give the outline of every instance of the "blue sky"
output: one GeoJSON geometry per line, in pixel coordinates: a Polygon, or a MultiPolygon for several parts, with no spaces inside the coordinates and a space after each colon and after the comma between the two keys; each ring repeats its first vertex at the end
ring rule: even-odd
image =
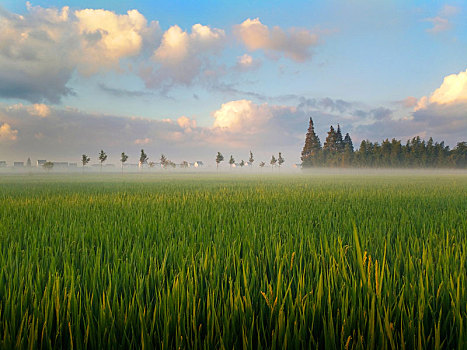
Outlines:
{"type": "Polygon", "coordinates": [[[265,157],[275,144],[294,162],[298,160],[308,117],[313,115],[323,142],[328,125],[340,123],[354,138],[354,144],[366,138],[376,141],[392,137],[404,139],[418,135],[446,141],[452,146],[466,138],[467,122],[462,112],[467,95],[465,72],[467,68],[467,14],[464,3],[457,1],[203,1],[33,1],[29,3],[6,0],[0,1],[0,116],[0,158],[49,155],[62,159],[78,156],[92,147],[105,148],[115,153],[124,148],[135,152],[143,145],[157,153],[166,152],[177,160],[187,157],[206,157],[218,151],[242,154],[251,148],[265,157]],[[121,135],[120,118],[124,118],[128,129],[135,129],[117,143],[113,137],[91,142],[83,135],[80,140],[71,141],[73,135],[61,137],[74,127],[93,130],[98,135],[102,127],[121,135]],[[157,133],[149,127],[142,130],[133,123],[138,118],[153,123],[157,133]],[[37,123],[33,115],[39,115],[43,124],[37,123]],[[46,119],[54,119],[56,123],[46,123],[46,119]]]}

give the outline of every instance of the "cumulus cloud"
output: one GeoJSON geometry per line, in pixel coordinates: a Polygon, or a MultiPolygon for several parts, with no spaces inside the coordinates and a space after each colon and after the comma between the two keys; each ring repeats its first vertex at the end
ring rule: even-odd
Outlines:
{"type": "Polygon", "coordinates": [[[311,58],[311,48],[318,44],[318,35],[308,30],[304,29],[292,28],[286,31],[277,26],[270,28],[259,21],[259,18],[251,19],[249,18],[241,24],[234,26],[234,32],[237,37],[250,51],[263,50],[268,54],[274,57],[279,57],[283,55],[297,62],[302,62],[311,58]]]}
{"type": "Polygon", "coordinates": [[[66,6],[59,9],[27,5],[27,12],[24,16],[11,13],[5,10],[0,11],[0,97],[23,99],[34,103],[46,101],[57,104],[63,96],[73,94],[73,90],[67,85],[76,69],[82,73],[89,74],[98,72],[102,69],[117,68],[121,59],[137,55],[140,51],[145,38],[153,38],[158,29],[158,22],[152,22],[148,25],[146,19],[136,10],[128,11],[127,15],[118,15],[110,11],[84,9],[71,13],[66,6]]]}
{"type": "Polygon", "coordinates": [[[432,27],[427,29],[427,33],[428,32],[435,34],[446,31],[452,28],[452,24],[450,18],[456,15],[460,12],[460,8],[450,5],[445,5],[439,12],[437,16],[424,19],[424,21],[432,23],[432,27]]]}
{"type": "Polygon", "coordinates": [[[191,33],[182,30],[179,26],[175,25],[171,27],[163,34],[161,44],[153,53],[153,60],[157,66],[149,65],[144,65],[140,71],[140,75],[145,82],[147,87],[156,88],[171,86],[175,84],[189,85],[197,78],[204,74],[207,75],[211,74],[212,64],[209,59],[210,55],[219,53],[225,43],[226,36],[223,30],[199,24],[194,24],[191,29],[191,33]]]}
{"type": "Polygon", "coordinates": [[[359,135],[373,134],[379,138],[409,138],[418,135],[422,137],[433,137],[440,141],[445,140],[450,146],[455,146],[457,142],[465,141],[466,137],[467,123],[467,116],[465,112],[467,109],[467,71],[456,74],[452,74],[445,77],[441,85],[430,95],[417,99],[410,97],[404,101],[406,107],[413,107],[413,112],[405,117],[397,117],[393,111],[389,110],[380,109],[379,116],[373,115],[373,118],[368,118],[367,113],[364,117],[371,121],[358,126],[356,130],[359,135]]]}
{"type": "Polygon", "coordinates": [[[17,138],[18,130],[16,130],[12,129],[10,125],[8,123],[4,123],[0,125],[0,142],[11,141],[15,141],[17,138]]]}
{"type": "Polygon", "coordinates": [[[76,24],[81,41],[82,51],[82,56],[79,68],[86,74],[90,74],[94,73],[103,67],[112,68],[117,67],[120,60],[125,57],[130,57],[139,54],[142,48],[144,35],[152,35],[151,31],[155,32],[159,32],[159,26],[157,22],[153,22],[149,28],[145,17],[136,10],[129,10],[126,15],[119,15],[111,11],[100,9],[85,9],[75,11],[74,14],[77,20],[76,24]]]}
{"type": "Polygon", "coordinates": [[[452,74],[445,77],[440,87],[434,91],[429,100],[430,103],[445,104],[467,102],[467,70],[456,74],[452,74]]]}

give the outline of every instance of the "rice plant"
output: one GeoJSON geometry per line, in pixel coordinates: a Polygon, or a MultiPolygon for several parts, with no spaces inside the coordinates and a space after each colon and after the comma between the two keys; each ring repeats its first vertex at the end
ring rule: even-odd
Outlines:
{"type": "Polygon", "coordinates": [[[467,345],[467,296],[466,287],[467,247],[467,179],[466,175],[396,176],[253,176],[247,177],[196,175],[129,176],[123,177],[32,177],[0,179],[0,348],[148,348],[214,348],[425,349],[465,349],[467,345]]]}

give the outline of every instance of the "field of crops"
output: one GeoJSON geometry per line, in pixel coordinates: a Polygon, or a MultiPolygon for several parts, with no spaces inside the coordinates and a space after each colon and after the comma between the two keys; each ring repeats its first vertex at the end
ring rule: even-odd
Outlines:
{"type": "Polygon", "coordinates": [[[38,175],[0,178],[0,348],[207,348],[298,348],[355,349],[428,348],[465,349],[467,344],[467,174],[419,175],[390,176],[261,175],[245,177],[221,175],[102,175],[78,176],[38,175]]]}

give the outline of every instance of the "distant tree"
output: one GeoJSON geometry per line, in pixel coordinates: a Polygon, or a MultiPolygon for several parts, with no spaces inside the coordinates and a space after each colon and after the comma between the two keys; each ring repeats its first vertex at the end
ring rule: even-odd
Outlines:
{"type": "Polygon", "coordinates": [[[456,147],[452,151],[452,155],[451,155],[453,163],[458,167],[462,168],[466,168],[467,166],[467,142],[459,142],[456,147]]]}
{"type": "Polygon", "coordinates": [[[250,154],[248,162],[249,162],[249,165],[253,165],[254,159],[252,151],[250,149],[250,154]]]}
{"type": "Polygon", "coordinates": [[[83,172],[84,172],[84,167],[89,163],[91,159],[87,155],[83,154],[81,159],[83,172]]]}
{"type": "Polygon", "coordinates": [[[143,168],[143,165],[147,163],[149,159],[149,158],[144,151],[144,149],[141,149],[141,151],[139,163],[140,168],[143,168]]]}
{"type": "Polygon", "coordinates": [[[187,161],[183,161],[181,164],[181,168],[188,168],[189,165],[187,161]]]}
{"type": "Polygon", "coordinates": [[[161,167],[166,168],[169,164],[169,162],[167,158],[164,154],[161,154],[160,161],[161,167]]]}
{"type": "Polygon", "coordinates": [[[331,125],[323,147],[323,150],[325,150],[329,152],[333,152],[334,153],[338,151],[337,140],[337,134],[335,130],[332,125],[331,125]]]}
{"type": "Polygon", "coordinates": [[[99,154],[98,158],[100,162],[100,168],[102,172],[102,167],[104,162],[105,162],[107,158],[107,155],[102,149],[99,154]]]}
{"type": "Polygon", "coordinates": [[[218,169],[219,164],[224,160],[224,156],[219,152],[218,151],[216,158],[216,168],[218,169]]]}
{"type": "Polygon", "coordinates": [[[122,173],[123,175],[124,164],[128,159],[128,155],[125,154],[125,152],[122,152],[121,155],[121,160],[120,158],[121,164],[122,173]]]}
{"type": "Polygon", "coordinates": [[[32,164],[31,163],[31,159],[28,157],[26,166],[29,168],[31,168],[32,164]]]}
{"type": "Polygon", "coordinates": [[[348,147],[351,152],[355,151],[354,150],[353,143],[351,138],[349,134],[350,133],[346,133],[345,137],[343,141],[344,149],[346,148],[344,147],[348,147]]]}
{"type": "Polygon", "coordinates": [[[282,156],[281,152],[280,151],[278,155],[277,162],[280,169],[281,166],[285,161],[283,157],[282,156]]]}
{"type": "Polygon", "coordinates": [[[261,161],[259,165],[262,169],[265,165],[265,162],[263,161],[261,161]]]}
{"type": "Polygon", "coordinates": [[[242,160],[239,165],[241,166],[239,167],[241,167],[245,166],[246,162],[245,164],[244,160],[242,160]]]}
{"type": "Polygon", "coordinates": [[[48,172],[53,169],[54,165],[54,163],[49,161],[47,162],[46,162],[42,165],[43,169],[44,169],[48,172]]]}
{"type": "Polygon", "coordinates": [[[311,117],[309,120],[309,127],[306,135],[305,142],[301,155],[302,165],[304,167],[310,167],[314,165],[318,165],[319,161],[319,157],[321,152],[321,144],[319,138],[316,134],[314,130],[314,125],[311,117]]]}
{"type": "Polygon", "coordinates": [[[343,152],[344,150],[344,143],[342,134],[339,123],[338,126],[336,133],[336,147],[338,152],[343,152]]]}
{"type": "Polygon", "coordinates": [[[353,144],[350,136],[347,132],[343,141],[343,148],[344,146],[342,157],[342,166],[349,166],[352,164],[353,158],[354,149],[353,148],[353,144]]]}
{"type": "Polygon", "coordinates": [[[274,168],[275,164],[276,166],[277,160],[273,154],[272,157],[270,161],[270,165],[271,163],[272,168],[274,168]]]}
{"type": "Polygon", "coordinates": [[[154,168],[156,163],[151,161],[151,162],[148,163],[148,165],[150,168],[154,168]]]}
{"type": "Polygon", "coordinates": [[[235,164],[235,160],[231,154],[229,161],[230,167],[231,167],[235,164]]]}

